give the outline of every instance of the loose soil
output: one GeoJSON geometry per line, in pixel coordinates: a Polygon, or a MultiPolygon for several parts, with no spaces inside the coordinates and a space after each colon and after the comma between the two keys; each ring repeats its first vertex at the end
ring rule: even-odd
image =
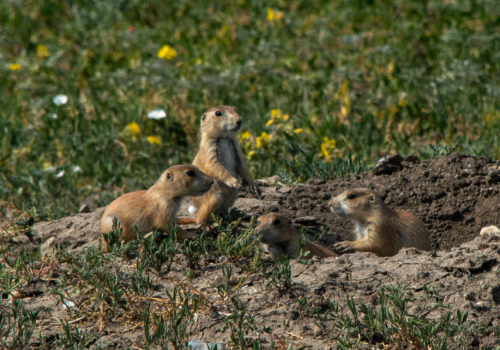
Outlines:
{"type": "MultiPolygon", "coordinates": [[[[259,273],[251,274],[246,273],[248,261],[235,262],[233,269],[236,278],[244,278],[239,300],[248,305],[249,314],[254,318],[259,329],[270,326],[272,334],[260,334],[266,348],[270,348],[272,343],[281,340],[297,349],[334,349],[337,345],[315,327],[314,318],[306,315],[298,308],[298,297],[306,297],[312,308],[326,309],[329,299],[345,304],[347,294],[353,297],[355,301],[377,308],[377,290],[383,285],[407,281],[416,299],[412,307],[416,310],[425,303],[424,285],[432,285],[455,314],[457,309],[468,312],[471,323],[484,326],[484,330],[475,334],[468,341],[469,348],[495,344],[500,318],[500,295],[498,258],[500,253],[500,236],[478,236],[482,227],[493,225],[500,226],[500,162],[485,157],[476,158],[456,153],[421,162],[414,156],[405,157],[393,156],[379,163],[372,173],[359,175],[349,179],[322,180],[314,179],[298,186],[280,183],[276,177],[260,180],[264,193],[260,196],[250,195],[243,187],[235,207],[253,216],[275,211],[287,215],[296,225],[305,227],[310,235],[322,232],[322,226],[329,226],[329,231],[319,239],[319,243],[330,248],[339,240],[352,239],[353,224],[332,214],[327,203],[330,198],[350,188],[369,187],[380,193],[386,204],[393,208],[411,211],[423,220],[431,235],[433,252],[421,252],[414,249],[404,249],[394,257],[380,258],[370,254],[351,254],[329,259],[316,259],[308,266],[292,262],[292,290],[283,294],[271,289],[259,273]],[[283,320],[289,320],[290,327],[283,328],[283,320]]],[[[221,333],[222,320],[227,311],[226,302],[219,298],[216,289],[222,278],[222,263],[213,263],[196,271],[195,278],[190,282],[186,276],[186,265],[181,259],[160,283],[169,290],[180,283],[203,295],[209,305],[197,315],[197,324],[190,339],[202,339],[230,344],[229,331],[221,333]]],[[[39,223],[34,226],[35,237],[18,236],[9,243],[11,254],[23,247],[30,250],[40,246],[43,254],[50,253],[56,243],[63,244],[69,252],[80,252],[86,247],[97,246],[100,235],[99,221],[104,207],[84,214],[78,214],[50,222],[39,223]]],[[[63,332],[62,327],[54,320],[71,319],[67,311],[50,293],[45,282],[37,281],[22,300],[28,309],[40,309],[42,317],[35,331],[54,336],[63,332]]],[[[96,343],[119,349],[130,347],[144,348],[144,329],[123,323],[96,324],[83,319],[74,323],[82,329],[98,330],[96,343]]],[[[181,214],[186,215],[188,203],[184,203],[181,214]]],[[[164,292],[154,296],[159,299],[167,297],[164,292]]],[[[135,261],[124,262],[125,266],[135,266],[135,261]]],[[[250,332],[249,337],[258,338],[258,334],[250,332]]],[[[33,337],[34,345],[39,338],[33,337]]]]}

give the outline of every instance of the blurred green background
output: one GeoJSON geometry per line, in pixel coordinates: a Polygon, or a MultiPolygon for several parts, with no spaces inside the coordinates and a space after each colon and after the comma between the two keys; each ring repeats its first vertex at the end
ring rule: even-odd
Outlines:
{"type": "Polygon", "coordinates": [[[488,155],[499,159],[500,49],[500,7],[496,0],[349,0],[327,1],[318,0],[274,1],[250,0],[161,1],[119,0],[32,1],[9,0],[0,2],[0,195],[3,211],[36,209],[43,218],[56,218],[76,210],[89,197],[95,206],[104,205],[121,194],[123,185],[126,191],[148,188],[169,165],[191,162],[197,150],[199,119],[204,110],[219,104],[234,105],[245,120],[241,140],[253,174],[256,178],[282,173],[299,182],[315,176],[347,176],[358,170],[369,170],[381,156],[397,152],[427,158],[454,150],[476,155],[488,155]],[[148,113],[159,108],[165,111],[165,119],[148,119],[148,113]],[[59,94],[67,96],[66,104],[55,105],[53,98],[59,94]]]}

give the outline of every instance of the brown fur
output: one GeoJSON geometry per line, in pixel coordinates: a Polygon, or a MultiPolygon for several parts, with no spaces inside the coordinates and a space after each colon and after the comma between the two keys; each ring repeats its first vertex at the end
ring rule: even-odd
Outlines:
{"type": "MultiPolygon", "coordinates": [[[[270,255],[273,259],[277,259],[283,255],[288,253],[291,258],[297,258],[300,252],[300,247],[298,241],[301,235],[285,216],[273,213],[259,217],[255,231],[256,234],[263,235],[261,242],[263,247],[270,255]]],[[[310,252],[303,259],[308,260],[315,256],[322,258],[331,257],[338,257],[339,255],[315,243],[309,241],[305,243],[303,250],[310,252]]]]}
{"type": "Polygon", "coordinates": [[[365,188],[359,188],[346,191],[330,201],[332,211],[339,216],[354,220],[356,225],[356,241],[345,241],[335,244],[336,250],[340,253],[371,252],[379,256],[392,256],[397,254],[401,248],[413,247],[422,250],[431,250],[429,234],[427,229],[420,219],[410,212],[389,208],[377,193],[365,188]],[[348,198],[349,194],[354,198],[348,198]]]}
{"type": "Polygon", "coordinates": [[[237,134],[241,127],[242,117],[238,115],[234,107],[224,106],[216,106],[204,113],[201,119],[201,139],[200,148],[194,160],[193,164],[215,179],[215,183],[211,190],[202,196],[191,198],[198,211],[196,218],[177,218],[177,224],[203,223],[210,218],[212,213],[219,214],[232,206],[238,197],[238,176],[242,179],[242,183],[249,186],[252,193],[261,194],[260,189],[253,180],[246,164],[237,138],[237,134]],[[222,116],[217,116],[218,111],[222,116]]]}
{"type": "MultiPolygon", "coordinates": [[[[123,231],[120,237],[125,243],[136,238],[136,225],[144,235],[154,230],[167,232],[167,224],[174,228],[176,215],[180,207],[183,197],[201,195],[209,191],[214,182],[213,178],[207,175],[195,166],[187,165],[179,165],[167,169],[150,189],[126,194],[118,198],[108,206],[101,219],[101,232],[106,233],[112,231],[114,217],[118,220],[123,231]],[[193,172],[194,176],[187,175],[189,172],[193,172]]],[[[180,230],[177,235],[178,239],[192,238],[195,234],[180,230]]]]}

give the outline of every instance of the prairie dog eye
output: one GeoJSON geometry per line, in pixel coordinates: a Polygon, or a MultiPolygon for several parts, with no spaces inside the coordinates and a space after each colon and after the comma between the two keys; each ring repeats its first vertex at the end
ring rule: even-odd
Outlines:
{"type": "Polygon", "coordinates": [[[223,114],[219,111],[216,111],[215,114],[216,116],[221,117],[222,115],[223,114]]]}
{"type": "Polygon", "coordinates": [[[346,197],[349,199],[355,199],[357,196],[353,194],[350,194],[346,197]]]}
{"type": "Polygon", "coordinates": [[[187,175],[191,177],[194,177],[196,175],[195,172],[190,170],[191,171],[187,171],[186,174],[187,175]]]}
{"type": "Polygon", "coordinates": [[[276,219],[273,221],[273,225],[279,225],[280,223],[280,219],[276,219]]]}

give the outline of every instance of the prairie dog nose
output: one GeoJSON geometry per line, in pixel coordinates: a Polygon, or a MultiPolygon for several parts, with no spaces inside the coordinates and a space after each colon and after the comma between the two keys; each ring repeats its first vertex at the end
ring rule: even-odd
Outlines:
{"type": "Polygon", "coordinates": [[[238,126],[241,126],[242,124],[242,119],[240,119],[242,118],[238,119],[236,123],[237,123],[238,126]]]}

